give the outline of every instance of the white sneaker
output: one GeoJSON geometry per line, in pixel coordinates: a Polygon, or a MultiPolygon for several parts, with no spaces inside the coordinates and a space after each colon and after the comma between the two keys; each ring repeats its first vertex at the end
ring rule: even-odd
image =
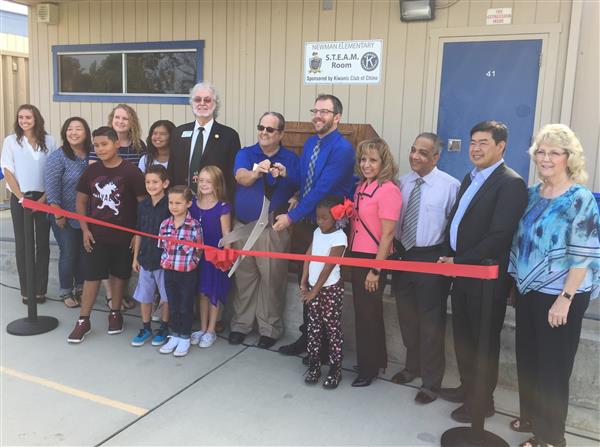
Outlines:
{"type": "Polygon", "coordinates": [[[201,348],[206,348],[210,347],[215,343],[216,339],[217,338],[215,333],[207,332],[202,336],[202,337],[199,342],[198,346],[201,348]]]}
{"type": "Polygon", "coordinates": [[[170,336],[166,344],[165,344],[159,348],[159,352],[162,354],[170,354],[177,348],[179,344],[181,339],[178,337],[174,336],[170,336]]]}
{"type": "Polygon", "coordinates": [[[190,341],[191,345],[195,345],[199,344],[200,339],[202,338],[205,333],[205,332],[201,331],[196,331],[191,333],[190,341]]]}
{"type": "Polygon", "coordinates": [[[177,346],[174,353],[174,356],[178,357],[182,357],[188,354],[190,346],[190,339],[188,339],[180,338],[177,346]]]}

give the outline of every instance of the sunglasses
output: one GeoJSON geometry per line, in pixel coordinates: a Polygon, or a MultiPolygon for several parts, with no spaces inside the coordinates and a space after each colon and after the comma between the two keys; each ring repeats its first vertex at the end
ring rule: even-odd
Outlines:
{"type": "Polygon", "coordinates": [[[192,102],[198,104],[203,102],[203,103],[207,104],[211,104],[213,100],[213,98],[209,97],[203,97],[205,98],[199,97],[194,97],[192,100],[192,102]]]}
{"type": "Polygon", "coordinates": [[[270,127],[266,127],[259,124],[258,126],[257,124],[257,130],[260,132],[267,130],[266,131],[271,134],[272,133],[276,131],[280,131],[282,129],[278,129],[270,127]]]}

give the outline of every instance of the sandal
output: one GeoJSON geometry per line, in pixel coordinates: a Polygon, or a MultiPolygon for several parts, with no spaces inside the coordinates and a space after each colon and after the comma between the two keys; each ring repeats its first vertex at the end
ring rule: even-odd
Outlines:
{"type": "Polygon", "coordinates": [[[556,444],[550,444],[543,441],[535,437],[532,437],[523,443],[518,446],[521,447],[565,447],[566,445],[566,441],[563,437],[563,439],[560,443],[556,444]]]}
{"type": "Polygon", "coordinates": [[[512,420],[509,425],[510,429],[516,432],[524,433],[528,433],[532,432],[533,427],[531,422],[520,418],[515,418],[517,419],[512,420]]]}
{"type": "Polygon", "coordinates": [[[128,310],[132,309],[136,307],[136,303],[131,297],[127,296],[123,296],[122,301],[122,307],[121,305],[122,310],[128,310]]]}
{"type": "Polygon", "coordinates": [[[523,443],[519,444],[519,447],[540,447],[542,446],[536,437],[532,437],[523,443]]]}
{"type": "Polygon", "coordinates": [[[62,299],[63,302],[67,308],[75,308],[80,307],[80,303],[79,301],[73,294],[69,293],[69,294],[63,296],[62,299]]]}

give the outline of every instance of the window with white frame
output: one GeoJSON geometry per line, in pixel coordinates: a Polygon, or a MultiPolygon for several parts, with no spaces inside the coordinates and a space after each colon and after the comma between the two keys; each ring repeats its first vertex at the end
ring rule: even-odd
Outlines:
{"type": "Polygon", "coordinates": [[[54,46],[53,52],[55,79],[54,99],[58,101],[84,101],[107,102],[122,101],[156,103],[186,103],[190,88],[202,79],[203,41],[178,41],[176,42],[152,42],[142,43],[54,46]]]}

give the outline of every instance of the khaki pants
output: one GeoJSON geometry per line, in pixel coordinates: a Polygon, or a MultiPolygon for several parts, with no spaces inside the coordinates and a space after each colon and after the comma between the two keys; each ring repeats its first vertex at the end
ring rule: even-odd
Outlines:
{"type": "MultiPolygon", "coordinates": [[[[252,331],[255,318],[257,322],[260,335],[278,339],[283,333],[282,315],[284,307],[287,282],[288,260],[274,259],[262,257],[246,257],[240,264],[234,275],[234,277],[238,292],[233,301],[233,315],[231,321],[231,331],[247,334],[252,331]]],[[[282,252],[289,252],[290,242],[290,233],[286,230],[277,233],[269,226],[262,233],[252,248],[257,251],[282,252]]],[[[233,244],[234,248],[239,249],[243,247],[245,240],[240,240],[233,244]]],[[[240,222],[235,222],[234,229],[242,225],[240,222]]]]}

